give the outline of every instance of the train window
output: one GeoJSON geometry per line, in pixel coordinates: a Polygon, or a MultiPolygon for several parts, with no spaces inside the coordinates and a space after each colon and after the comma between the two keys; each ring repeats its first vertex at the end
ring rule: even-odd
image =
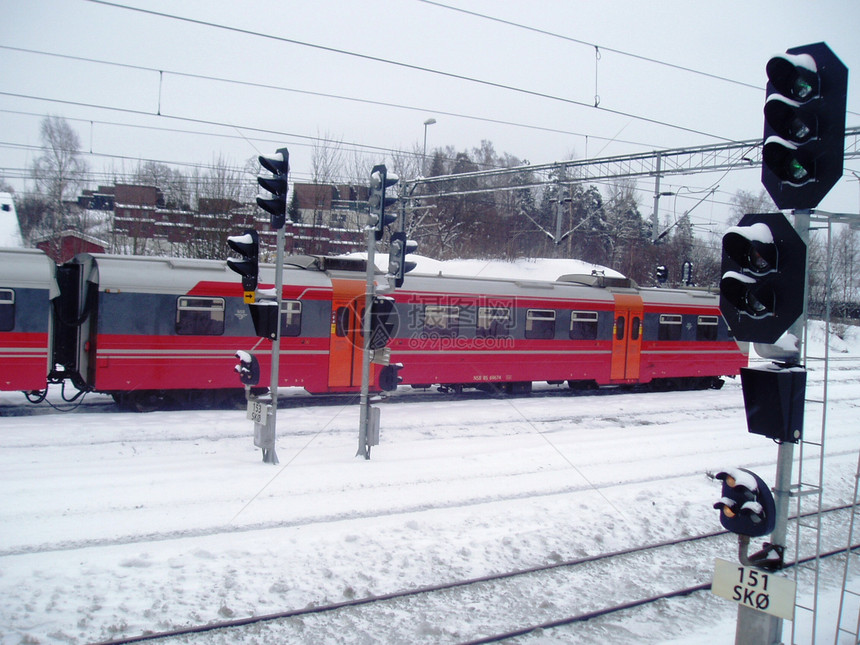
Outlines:
{"type": "Polygon", "coordinates": [[[447,306],[427,305],[424,310],[424,321],[423,330],[425,334],[446,337],[454,337],[458,335],[459,329],[459,307],[447,306]]]}
{"type": "Polygon", "coordinates": [[[623,316],[617,316],[615,324],[615,339],[620,341],[624,339],[625,335],[625,328],[626,318],[623,316]]]}
{"type": "Polygon", "coordinates": [[[177,302],[176,321],[175,329],[177,334],[184,335],[220,335],[224,333],[225,307],[225,298],[189,297],[180,297],[177,302]]]}
{"type": "Polygon", "coordinates": [[[555,320],[556,314],[554,310],[528,309],[526,319],[525,337],[531,339],[553,339],[555,331],[555,320]]]}
{"type": "Polygon", "coordinates": [[[641,320],[638,316],[634,316],[631,323],[631,340],[635,341],[639,339],[640,334],[641,330],[641,320]]]}
{"type": "Polygon", "coordinates": [[[509,336],[512,325],[512,318],[511,309],[504,307],[479,307],[476,331],[476,336],[480,338],[492,337],[492,338],[509,336]]]}
{"type": "Polygon", "coordinates": [[[11,289],[0,289],[0,331],[10,331],[14,328],[15,310],[15,292],[11,289]]]}
{"type": "Polygon", "coordinates": [[[701,341],[713,341],[717,340],[718,334],[718,326],[719,320],[717,316],[698,316],[697,323],[696,340],[701,341]]]}
{"type": "Polygon", "coordinates": [[[339,337],[346,337],[350,329],[350,313],[351,311],[349,307],[338,307],[336,311],[335,320],[335,335],[339,337]]]}
{"type": "Polygon", "coordinates": [[[660,314],[659,323],[658,340],[665,340],[672,341],[681,339],[682,323],[682,316],[675,314],[660,314]]]}
{"type": "Polygon", "coordinates": [[[281,305],[281,327],[280,332],[282,337],[289,336],[299,336],[301,332],[302,306],[302,302],[294,300],[284,300],[281,305]]]}
{"type": "Polygon", "coordinates": [[[571,311],[571,319],[569,337],[574,340],[594,340],[597,338],[598,324],[598,313],[587,311],[571,311]]]}

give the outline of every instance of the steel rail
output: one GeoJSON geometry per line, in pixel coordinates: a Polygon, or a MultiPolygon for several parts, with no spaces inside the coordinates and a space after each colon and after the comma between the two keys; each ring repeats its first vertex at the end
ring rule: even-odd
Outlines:
{"type": "MultiPolygon", "coordinates": [[[[444,591],[559,569],[587,564],[721,536],[729,534],[725,529],[707,533],[568,560],[496,574],[403,590],[330,604],[258,615],[159,632],[153,632],[96,643],[93,645],[125,645],[204,633],[224,629],[233,629],[255,624],[324,613],[382,602],[444,591]]],[[[525,634],[538,629],[545,629],[583,621],[603,615],[647,604],[658,600],[686,595],[710,588],[710,582],[699,585],[574,616],[522,628],[514,631],[465,642],[460,645],[474,645],[493,642],[525,634]]],[[[817,557],[827,557],[847,552],[844,547],[831,552],[810,557],[785,565],[787,567],[813,560],[817,557]]],[[[825,513],[847,510],[853,505],[848,504],[825,509],[825,513]]],[[[859,544],[849,550],[860,549],[859,544]]]]}

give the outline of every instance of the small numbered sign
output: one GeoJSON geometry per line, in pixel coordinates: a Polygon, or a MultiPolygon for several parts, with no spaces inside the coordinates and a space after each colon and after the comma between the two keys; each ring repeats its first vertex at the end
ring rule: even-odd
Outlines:
{"type": "Polygon", "coordinates": [[[247,404],[247,418],[255,422],[256,423],[265,424],[266,420],[265,416],[267,412],[267,406],[260,402],[251,400],[247,404]]]}
{"type": "Polygon", "coordinates": [[[793,620],[796,591],[796,585],[794,581],[763,570],[723,560],[718,558],[715,562],[712,590],[714,594],[755,610],[761,611],[788,620],[793,620]]]}

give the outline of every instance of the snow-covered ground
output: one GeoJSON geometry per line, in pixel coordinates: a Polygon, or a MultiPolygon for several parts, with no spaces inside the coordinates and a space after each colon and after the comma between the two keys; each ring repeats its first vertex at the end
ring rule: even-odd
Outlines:
{"type": "MultiPolygon", "coordinates": [[[[92,396],[78,409],[62,414],[45,405],[25,407],[20,393],[0,393],[0,643],[85,643],[346,600],[527,567],[720,529],[715,503],[721,487],[706,475],[727,467],[747,467],[773,483],[777,449],[769,439],[746,433],[740,383],[729,380],[721,391],[577,395],[551,385],[523,398],[456,397],[401,390],[382,406],[382,436],[369,461],[357,458],[358,407],[347,399],[304,405],[309,396],[285,389],[278,423],[278,466],[263,464],[252,442],[252,424],[242,411],[119,413],[107,397],[92,396]]],[[[168,642],[455,643],[480,637],[472,617],[495,612],[494,599],[476,599],[467,607],[450,607],[447,615],[384,616],[369,611],[305,620],[276,632],[264,627],[168,642]]],[[[736,606],[706,592],[522,638],[523,643],[733,643],[736,606]]],[[[844,338],[832,338],[824,502],[829,506],[851,501],[858,455],[857,402],[860,379],[860,333],[850,327],[844,338]]],[[[557,617],[577,614],[587,601],[610,606],[621,591],[606,581],[586,579],[524,592],[516,618],[523,625],[548,608],[558,609],[557,617]]],[[[714,556],[735,560],[736,540],[727,536],[674,566],[618,572],[641,589],[672,589],[710,581],[714,556]]],[[[819,642],[832,642],[842,569],[833,563],[823,566],[819,642]]],[[[810,361],[809,398],[821,397],[824,369],[810,361]]],[[[823,356],[821,325],[814,325],[809,354],[823,356]]],[[[828,528],[825,539],[845,547],[846,526],[828,528]]],[[[820,425],[820,405],[807,407],[807,434],[820,425]]],[[[797,642],[809,642],[801,624],[797,642]]]]}

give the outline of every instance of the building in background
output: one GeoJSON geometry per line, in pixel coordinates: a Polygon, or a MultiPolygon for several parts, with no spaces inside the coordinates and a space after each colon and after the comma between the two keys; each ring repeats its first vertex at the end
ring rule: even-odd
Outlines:
{"type": "MultiPolygon", "coordinates": [[[[74,205],[80,230],[67,230],[37,239],[37,244],[58,261],[63,261],[82,251],[145,255],[210,258],[222,258],[228,255],[226,237],[254,227],[259,232],[264,262],[273,260],[276,246],[276,232],[271,229],[268,216],[254,204],[244,204],[231,199],[199,198],[197,209],[166,203],[160,189],[152,185],[116,184],[83,191],[74,205]]],[[[285,227],[285,251],[289,254],[339,255],[365,249],[366,242],[363,232],[368,188],[342,185],[294,184],[288,203],[292,205],[285,227]]],[[[17,225],[10,196],[11,216],[17,225]]]]}

